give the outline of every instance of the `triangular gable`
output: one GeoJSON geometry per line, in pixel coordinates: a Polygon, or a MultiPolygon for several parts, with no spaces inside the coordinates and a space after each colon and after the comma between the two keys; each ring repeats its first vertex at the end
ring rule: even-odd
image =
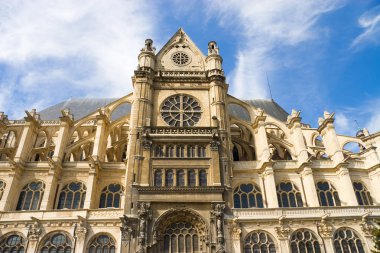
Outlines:
{"type": "Polygon", "coordinates": [[[206,58],[202,52],[184,31],[181,27],[163,47],[158,53],[156,57],[157,61],[156,70],[162,70],[166,71],[170,70],[179,71],[205,71],[205,58],[206,58]]]}

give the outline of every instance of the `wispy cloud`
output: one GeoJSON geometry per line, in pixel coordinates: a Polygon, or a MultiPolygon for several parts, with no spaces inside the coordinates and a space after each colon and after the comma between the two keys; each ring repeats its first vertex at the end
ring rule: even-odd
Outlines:
{"type": "Polygon", "coordinates": [[[135,0],[85,1],[54,1],[46,0],[26,1],[1,1],[0,6],[0,68],[7,68],[8,76],[0,78],[0,89],[19,91],[9,93],[6,97],[2,94],[0,110],[4,110],[11,115],[15,115],[32,105],[46,106],[50,103],[65,99],[70,96],[87,96],[118,97],[122,96],[131,90],[131,83],[130,78],[137,63],[137,55],[143,46],[146,37],[155,35],[154,8],[151,7],[152,3],[143,2],[135,0]],[[17,107],[10,107],[12,100],[18,100],[17,107]]]}
{"type": "Polygon", "coordinates": [[[217,13],[221,25],[230,29],[234,29],[241,38],[241,46],[236,55],[237,65],[230,78],[234,86],[233,92],[236,96],[244,98],[257,98],[268,97],[266,82],[266,72],[274,71],[282,65],[276,52],[284,47],[292,47],[309,40],[316,39],[322,30],[316,24],[321,15],[332,11],[342,6],[344,1],[340,0],[317,0],[313,1],[284,0],[251,1],[247,0],[236,1],[234,0],[227,0],[225,1],[214,1],[210,4],[210,10],[209,14],[217,13]]]}
{"type": "Polygon", "coordinates": [[[360,44],[366,43],[370,43],[379,44],[380,42],[380,5],[379,5],[362,14],[358,20],[359,26],[365,30],[358,36],[353,41],[351,46],[354,47],[358,46],[360,44]]]}

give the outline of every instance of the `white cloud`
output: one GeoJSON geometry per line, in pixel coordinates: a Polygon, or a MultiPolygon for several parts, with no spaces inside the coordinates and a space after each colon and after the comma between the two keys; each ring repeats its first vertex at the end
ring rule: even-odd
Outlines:
{"type": "Polygon", "coordinates": [[[337,112],[335,116],[335,125],[337,133],[342,134],[348,134],[353,131],[352,130],[353,124],[349,124],[349,120],[346,115],[340,112],[337,112]]]}
{"type": "Polygon", "coordinates": [[[120,97],[131,91],[131,77],[137,64],[137,56],[144,43],[145,38],[155,35],[156,27],[153,4],[136,0],[82,1],[71,0],[63,1],[40,0],[32,1],[0,1],[0,64],[12,70],[13,76],[3,77],[0,81],[0,89],[10,89],[10,85],[19,85],[11,88],[19,92],[6,97],[7,103],[1,102],[0,107],[11,115],[21,108],[10,107],[10,101],[22,97],[26,98],[19,102],[19,107],[28,107],[33,104],[46,106],[50,103],[67,98],[70,94],[91,96],[112,97],[120,97]]]}
{"type": "Polygon", "coordinates": [[[243,0],[239,1],[233,0],[218,1],[214,0],[209,7],[209,16],[218,13],[218,17],[221,25],[235,30],[238,35],[242,37],[242,46],[237,55],[237,65],[230,78],[235,88],[233,92],[237,96],[243,98],[253,98],[268,97],[265,73],[275,70],[282,64],[276,58],[275,51],[287,46],[294,46],[309,40],[314,39],[320,35],[318,28],[315,24],[320,16],[326,13],[334,10],[342,6],[343,0],[320,0],[310,1],[288,0],[275,0],[259,1],[243,0]]]}
{"type": "Polygon", "coordinates": [[[365,29],[364,30],[360,35],[356,37],[354,41],[352,43],[352,47],[355,47],[363,43],[372,43],[376,44],[380,43],[380,5],[377,6],[364,13],[359,17],[358,22],[361,28],[365,29]]]}

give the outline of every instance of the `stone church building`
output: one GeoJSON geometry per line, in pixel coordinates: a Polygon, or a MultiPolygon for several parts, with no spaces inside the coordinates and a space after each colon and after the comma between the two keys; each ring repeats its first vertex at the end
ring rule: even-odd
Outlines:
{"type": "Polygon", "coordinates": [[[371,134],[365,129],[359,131],[355,137],[336,134],[333,113],[324,112],[316,129],[302,122],[299,111],[294,110],[289,114],[272,100],[242,100],[229,95],[217,43],[213,41],[208,44],[207,55],[203,54],[183,30],[179,29],[160,51],[156,52],[152,40],[147,39],[138,59],[138,66],[132,78],[133,93],[118,99],[71,99],[40,111],[27,111],[24,120],[10,120],[4,112],[0,114],[0,253],[82,253],[144,253],[215,253],[219,252],[238,253],[369,253],[373,246],[371,234],[380,215],[380,132],[371,134]]]}

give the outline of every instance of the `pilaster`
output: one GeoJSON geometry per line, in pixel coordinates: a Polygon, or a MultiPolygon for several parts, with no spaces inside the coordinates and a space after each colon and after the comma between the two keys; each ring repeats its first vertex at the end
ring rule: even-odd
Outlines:
{"type": "Polygon", "coordinates": [[[265,194],[265,198],[267,203],[267,207],[270,208],[279,208],[277,196],[276,185],[274,176],[274,172],[272,166],[267,166],[262,174],[263,180],[264,178],[265,194]]]}
{"type": "Polygon", "coordinates": [[[69,135],[70,129],[73,125],[73,121],[74,119],[72,114],[71,114],[69,109],[66,109],[61,111],[62,115],[60,118],[60,122],[61,120],[57,141],[56,139],[56,144],[54,152],[52,159],[55,162],[61,163],[63,160],[64,156],[65,148],[69,139],[69,135]]]}
{"type": "Polygon", "coordinates": [[[305,167],[301,173],[301,177],[303,181],[304,191],[305,189],[305,195],[306,201],[310,207],[317,207],[319,206],[319,202],[314,179],[312,169],[309,167],[305,167]]]}
{"type": "Polygon", "coordinates": [[[308,154],[301,127],[301,121],[300,112],[293,109],[291,115],[288,116],[287,122],[287,126],[290,130],[295,152],[295,154],[299,163],[307,162],[309,154],[308,156],[308,154]]]}
{"type": "Polygon", "coordinates": [[[358,204],[356,196],[354,191],[352,182],[350,177],[349,170],[345,167],[342,166],[337,172],[337,175],[339,179],[339,184],[337,185],[339,189],[338,191],[339,193],[340,199],[343,205],[352,206],[358,206],[358,204]]]}

